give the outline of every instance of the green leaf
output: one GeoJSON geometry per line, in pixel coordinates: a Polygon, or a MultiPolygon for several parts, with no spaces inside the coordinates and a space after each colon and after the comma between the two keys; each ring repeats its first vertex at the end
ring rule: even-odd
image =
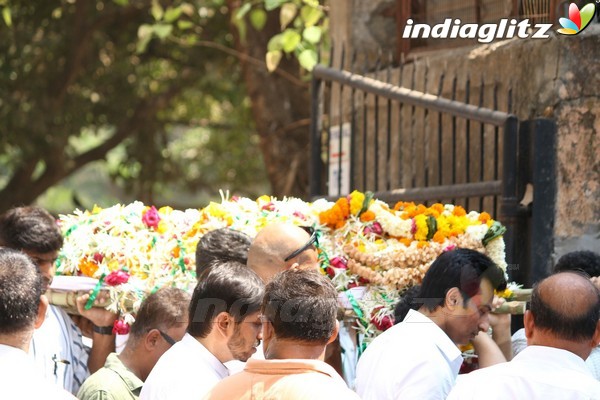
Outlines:
{"type": "Polygon", "coordinates": [[[313,44],[317,44],[321,39],[322,35],[322,31],[320,27],[316,26],[312,26],[307,28],[303,31],[303,38],[308,42],[313,44]]]}
{"type": "Polygon", "coordinates": [[[146,49],[148,44],[152,38],[152,35],[147,35],[149,36],[140,37],[136,44],[136,53],[140,54],[145,52],[146,49]]]}
{"type": "Polygon", "coordinates": [[[279,7],[287,1],[288,0],[265,0],[264,2],[266,11],[270,11],[275,9],[279,7]]]}
{"type": "Polygon", "coordinates": [[[266,55],[265,60],[267,68],[269,72],[273,72],[277,67],[282,57],[282,52],[280,51],[268,51],[266,55]]]}
{"type": "Polygon", "coordinates": [[[164,24],[160,23],[162,24],[156,24],[153,26],[153,30],[157,37],[161,38],[159,39],[164,39],[168,37],[171,33],[173,28],[173,26],[169,24],[164,24]]]}
{"type": "Polygon", "coordinates": [[[482,240],[483,246],[487,246],[489,242],[498,237],[503,235],[506,231],[507,229],[500,222],[496,221],[495,221],[489,228],[482,240]]]}
{"type": "Polygon", "coordinates": [[[305,69],[309,71],[313,71],[312,70],[317,63],[318,59],[316,51],[312,49],[308,49],[301,52],[298,57],[298,60],[301,66],[305,69]]]}
{"type": "Polygon", "coordinates": [[[437,231],[437,221],[434,216],[429,215],[428,217],[427,215],[427,225],[428,229],[427,240],[431,240],[437,231]]]}
{"type": "Polygon", "coordinates": [[[297,13],[298,9],[296,5],[292,3],[287,3],[281,6],[280,13],[280,18],[281,30],[285,29],[289,24],[295,17],[297,13]]]}
{"type": "Polygon", "coordinates": [[[254,28],[259,31],[262,30],[266,23],[267,19],[267,13],[262,9],[255,9],[250,12],[249,17],[251,23],[254,28]]]}
{"type": "Polygon", "coordinates": [[[287,53],[290,53],[295,50],[298,45],[301,41],[301,37],[299,33],[293,30],[287,29],[282,33],[281,41],[283,50],[287,53]]]}
{"type": "Polygon", "coordinates": [[[249,3],[244,3],[235,13],[235,19],[239,19],[237,20],[243,19],[246,14],[251,10],[252,4],[248,2],[249,3]]]}
{"type": "Polygon", "coordinates": [[[178,19],[182,12],[182,10],[180,7],[174,8],[168,7],[164,15],[164,21],[168,23],[170,23],[178,19]]]}
{"type": "Polygon", "coordinates": [[[237,27],[241,43],[245,43],[247,27],[245,20],[243,19],[232,18],[232,20],[233,24],[237,27]]]}
{"type": "Polygon", "coordinates": [[[148,24],[142,24],[138,29],[137,35],[139,39],[151,38],[152,36],[153,30],[153,26],[148,24]]]}
{"type": "Polygon", "coordinates": [[[12,21],[11,10],[9,6],[5,6],[2,10],[2,16],[4,21],[8,28],[12,26],[12,21]]]}
{"type": "Polygon", "coordinates": [[[193,23],[191,21],[179,20],[177,23],[178,28],[181,30],[185,30],[190,29],[193,25],[193,23]]]}
{"type": "Polygon", "coordinates": [[[164,14],[164,10],[160,4],[157,0],[153,0],[152,3],[151,10],[151,14],[156,21],[157,21],[161,20],[164,14]]]}
{"type": "Polygon", "coordinates": [[[114,3],[121,6],[124,6],[130,3],[129,2],[128,0],[113,0],[114,3]]]}
{"type": "Polygon", "coordinates": [[[324,13],[319,9],[306,5],[302,7],[300,13],[301,17],[304,22],[305,27],[309,27],[314,25],[320,20],[324,13]]]}
{"type": "Polygon", "coordinates": [[[270,39],[267,46],[267,50],[270,51],[278,51],[282,49],[283,48],[282,41],[282,34],[277,34],[270,39]]]}

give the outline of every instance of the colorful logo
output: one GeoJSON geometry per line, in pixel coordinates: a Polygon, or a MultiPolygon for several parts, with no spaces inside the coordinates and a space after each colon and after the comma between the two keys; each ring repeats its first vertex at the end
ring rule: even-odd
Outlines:
{"type": "Polygon", "coordinates": [[[563,28],[557,30],[557,32],[566,35],[575,35],[579,33],[588,26],[594,16],[596,9],[595,3],[589,3],[580,10],[575,3],[571,3],[569,7],[569,18],[560,18],[559,21],[563,28]]]}

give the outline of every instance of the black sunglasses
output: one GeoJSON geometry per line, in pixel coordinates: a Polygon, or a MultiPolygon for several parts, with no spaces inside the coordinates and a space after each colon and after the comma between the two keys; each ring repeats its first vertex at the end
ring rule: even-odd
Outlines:
{"type": "Polygon", "coordinates": [[[300,248],[293,252],[284,259],[284,263],[292,259],[300,254],[309,248],[313,243],[317,248],[319,244],[318,241],[318,234],[316,230],[312,227],[306,226],[299,226],[304,230],[310,235],[309,241],[304,245],[300,248]]]}
{"type": "Polygon", "coordinates": [[[171,337],[170,336],[159,329],[158,330],[160,334],[166,342],[172,346],[173,345],[177,342],[171,337]]]}

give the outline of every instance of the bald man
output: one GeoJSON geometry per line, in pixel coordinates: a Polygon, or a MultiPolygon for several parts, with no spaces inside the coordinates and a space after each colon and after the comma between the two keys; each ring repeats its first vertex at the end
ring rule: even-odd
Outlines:
{"type": "Polygon", "coordinates": [[[481,369],[460,378],[448,399],[478,399],[484,397],[488,399],[526,398],[533,399],[600,399],[600,384],[586,367],[585,360],[600,341],[600,291],[591,282],[588,277],[576,272],[561,272],[550,276],[533,287],[530,310],[526,311],[524,321],[528,347],[515,356],[512,361],[481,369]]]}
{"type": "Polygon", "coordinates": [[[316,232],[310,228],[304,229],[293,224],[273,223],[260,230],[250,245],[247,264],[266,284],[279,272],[291,268],[293,264],[298,264],[302,267],[314,268],[318,268],[318,255],[316,247],[317,241],[316,232]],[[311,231],[310,235],[307,230],[311,231]]]}

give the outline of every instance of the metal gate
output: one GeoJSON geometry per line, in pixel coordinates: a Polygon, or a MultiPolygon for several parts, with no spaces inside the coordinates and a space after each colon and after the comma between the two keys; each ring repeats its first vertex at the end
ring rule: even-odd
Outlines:
{"type": "MultiPolygon", "coordinates": [[[[468,210],[487,211],[507,227],[505,238],[509,278],[528,286],[545,276],[550,269],[554,222],[556,125],[552,120],[542,119],[520,122],[514,114],[483,107],[483,91],[476,105],[391,84],[389,70],[385,81],[348,71],[319,65],[313,70],[312,92],[310,191],[313,197],[337,198],[355,189],[374,192],[376,198],[391,203],[398,201],[449,202],[462,205],[468,210]]],[[[454,78],[452,98],[456,98],[456,82],[454,78]]],[[[467,79],[466,96],[468,101],[470,84],[467,79]]],[[[497,94],[494,88],[493,101],[497,103],[497,94]]],[[[507,97],[510,109],[511,95],[510,90],[507,97]]]]}

